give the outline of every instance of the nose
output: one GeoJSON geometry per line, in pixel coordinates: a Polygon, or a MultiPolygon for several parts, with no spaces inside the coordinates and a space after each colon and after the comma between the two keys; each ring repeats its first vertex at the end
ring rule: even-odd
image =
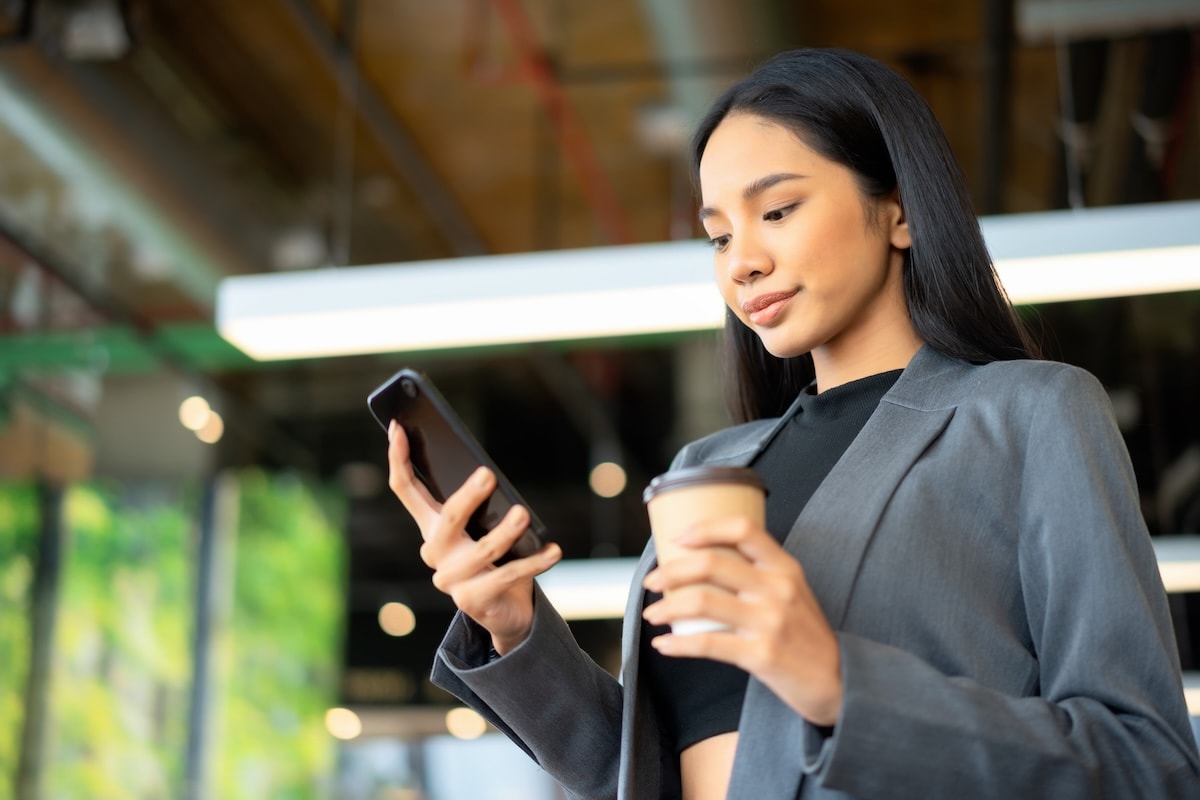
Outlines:
{"type": "Polygon", "coordinates": [[[770,273],[773,267],[773,263],[768,251],[753,233],[744,233],[731,239],[727,249],[727,266],[729,277],[736,284],[748,284],[770,273]]]}

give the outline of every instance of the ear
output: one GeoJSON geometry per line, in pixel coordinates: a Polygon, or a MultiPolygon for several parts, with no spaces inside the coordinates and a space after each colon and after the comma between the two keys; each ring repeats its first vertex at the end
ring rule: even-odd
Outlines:
{"type": "Polygon", "coordinates": [[[911,248],[911,236],[903,206],[897,186],[884,201],[889,234],[890,244],[897,249],[904,250],[911,248]]]}

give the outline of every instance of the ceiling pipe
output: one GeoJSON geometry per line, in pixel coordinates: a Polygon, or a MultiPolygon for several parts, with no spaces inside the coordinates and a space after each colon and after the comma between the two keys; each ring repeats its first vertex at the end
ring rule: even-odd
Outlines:
{"type": "Polygon", "coordinates": [[[668,90],[664,117],[672,122],[670,136],[674,141],[675,158],[670,162],[671,200],[669,239],[685,239],[697,234],[696,201],[689,161],[688,143],[693,132],[714,100],[737,79],[745,75],[769,54],[796,44],[803,14],[802,4],[748,0],[738,3],[706,3],[701,10],[693,0],[640,0],[642,13],[662,63],[668,90]]]}
{"type": "Polygon", "coordinates": [[[438,227],[454,254],[458,256],[482,255],[489,251],[479,231],[469,221],[469,216],[433,170],[410,135],[404,130],[370,83],[364,79],[356,64],[350,59],[342,59],[337,39],[309,0],[286,0],[284,7],[289,10],[297,26],[306,36],[336,80],[343,97],[348,98],[364,124],[381,146],[384,152],[412,188],[414,196],[423,206],[433,224],[438,227]]]}
{"type": "Polygon", "coordinates": [[[998,214],[1004,211],[1005,178],[1008,170],[1008,126],[1011,114],[1012,56],[1014,17],[1013,0],[987,0],[985,22],[984,109],[982,139],[983,160],[982,169],[982,214],[998,214]]]}
{"type": "Polygon", "coordinates": [[[1104,39],[1063,41],[1057,44],[1057,65],[1060,83],[1059,136],[1062,146],[1063,167],[1060,178],[1064,183],[1055,206],[1065,205],[1078,209],[1088,205],[1088,185],[1096,154],[1095,139],[1101,103],[1106,85],[1109,41],[1104,39]]]}
{"type": "Polygon", "coordinates": [[[747,73],[768,55],[786,47],[795,46],[802,12],[789,3],[751,2],[707,4],[701,9],[691,0],[641,0],[642,12],[665,67],[673,106],[682,111],[689,133],[696,126],[713,101],[736,79],[747,73]],[[717,69],[696,70],[693,65],[715,65],[717,69]]]}
{"type": "Polygon", "coordinates": [[[1150,34],[1146,40],[1146,54],[1136,107],[1130,110],[1130,121],[1134,134],[1131,138],[1127,157],[1123,202],[1161,201],[1167,199],[1168,183],[1168,153],[1174,158],[1176,141],[1183,138],[1182,121],[1187,118],[1182,114],[1192,94],[1184,90],[1190,83],[1189,75],[1195,64],[1191,51],[1192,35],[1187,29],[1177,29],[1150,34]]]}
{"type": "Polygon", "coordinates": [[[1192,119],[1193,110],[1197,99],[1197,81],[1200,76],[1200,27],[1191,31],[1190,55],[1179,93],[1179,97],[1175,113],[1171,140],[1168,144],[1162,169],[1162,179],[1168,195],[1171,193],[1173,181],[1178,171],[1184,145],[1187,140],[1185,133],[1187,120],[1192,119]]]}
{"type": "Polygon", "coordinates": [[[633,242],[632,228],[614,187],[606,174],[581,122],[568,98],[563,85],[550,64],[528,17],[519,0],[489,0],[518,56],[520,73],[533,84],[540,105],[551,124],[557,138],[610,244],[624,244],[633,242]]]}

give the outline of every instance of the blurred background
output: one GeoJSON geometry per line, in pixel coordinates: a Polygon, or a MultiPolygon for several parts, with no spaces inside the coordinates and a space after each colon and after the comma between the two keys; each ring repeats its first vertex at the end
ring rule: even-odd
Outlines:
{"type": "MultiPolygon", "coordinates": [[[[796,46],[846,46],[883,60],[909,78],[934,108],[966,173],[979,213],[987,217],[1200,200],[1200,0],[740,0],[3,0],[0,4],[0,798],[556,798],[562,794],[514,747],[426,680],[434,651],[453,613],[417,556],[419,534],[385,486],[385,437],[364,403],[369,392],[404,365],[427,371],[565,548],[560,583],[577,587],[621,580],[648,537],[640,490],[685,441],[726,425],[712,328],[621,335],[253,359],[217,332],[218,290],[234,275],[287,280],[320,270],[437,261],[517,254],[573,251],[694,240],[700,236],[685,149],[692,125],[720,91],[774,51],[796,46]]],[[[1184,669],[1200,671],[1194,540],[1200,524],[1200,261],[1184,290],[1023,304],[1050,355],[1091,369],[1108,388],[1135,463],[1146,518],[1163,560],[1184,669]]],[[[610,608],[572,613],[575,635],[601,665],[617,670],[620,625],[610,608]]]]}

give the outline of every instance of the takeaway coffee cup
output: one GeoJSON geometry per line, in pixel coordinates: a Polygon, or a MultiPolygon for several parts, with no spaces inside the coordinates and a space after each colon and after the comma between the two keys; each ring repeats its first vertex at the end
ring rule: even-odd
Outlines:
{"type": "MultiPolygon", "coordinates": [[[[703,520],[732,516],[748,517],[760,525],[764,524],[766,488],[755,471],[748,468],[721,466],[697,466],[670,471],[653,478],[644,491],[643,498],[646,505],[657,559],[660,564],[670,562],[686,549],[677,543],[678,537],[692,525],[703,520]]],[[[707,619],[689,619],[673,622],[672,633],[685,634],[724,629],[723,625],[707,619]]]]}

